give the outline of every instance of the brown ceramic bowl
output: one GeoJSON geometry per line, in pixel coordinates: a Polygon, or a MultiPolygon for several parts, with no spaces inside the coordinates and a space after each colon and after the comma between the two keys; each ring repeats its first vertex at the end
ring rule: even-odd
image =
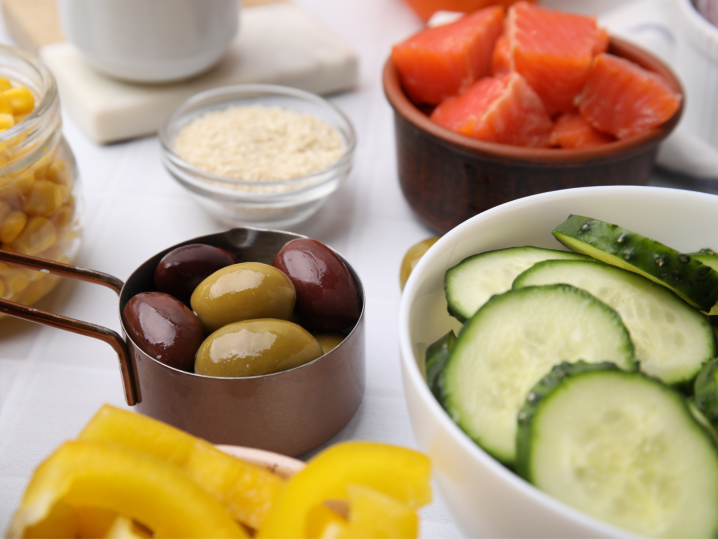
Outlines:
{"type": "MultiPolygon", "coordinates": [[[[544,192],[577,187],[609,185],[646,185],[655,161],[658,145],[676,127],[682,113],[685,102],[667,122],[642,135],[587,149],[527,148],[473,139],[447,129],[430,120],[426,110],[418,107],[410,101],[402,89],[395,66],[390,56],[384,67],[383,83],[386,96],[394,111],[399,181],[404,195],[412,208],[424,223],[435,232],[442,234],[469,218],[488,209],[512,200],[544,192]]],[[[662,75],[676,92],[684,95],[680,82],[667,66],[650,53],[621,39],[611,38],[609,52],[632,61],[648,70],[662,75]]]]}
{"type": "MultiPolygon", "coordinates": [[[[161,363],[146,353],[129,337],[123,339],[111,329],[30,308],[0,299],[0,313],[99,339],[111,345],[118,354],[127,403],[140,412],[216,444],[252,447],[291,456],[304,454],[330,440],[350,421],[361,403],[365,386],[365,297],[361,280],[349,263],[337,253],[354,279],[361,297],[362,311],[356,325],[337,347],[314,361],[292,369],[272,374],[240,378],[210,377],[182,371],[161,363]]],[[[156,290],[154,283],[155,268],[163,256],[177,247],[194,243],[203,243],[233,252],[241,262],[252,261],[271,264],[275,255],[286,242],[305,236],[286,232],[245,227],[197,238],[169,247],[141,264],[124,283],[107,274],[0,250],[0,261],[32,269],[45,269],[51,273],[105,285],[118,292],[120,314],[131,297],[139,293],[156,290]]]]}

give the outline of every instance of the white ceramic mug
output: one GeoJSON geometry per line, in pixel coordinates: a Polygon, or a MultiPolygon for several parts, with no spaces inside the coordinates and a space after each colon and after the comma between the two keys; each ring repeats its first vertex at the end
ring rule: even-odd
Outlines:
{"type": "Polygon", "coordinates": [[[718,27],[714,26],[699,13],[690,0],[677,0],[678,32],[675,32],[675,50],[673,64],[686,90],[686,108],[683,122],[685,127],[702,138],[718,150],[718,27]]]}
{"type": "Polygon", "coordinates": [[[67,40],[77,47],[89,64],[96,69],[111,76],[135,82],[166,82],[188,78],[207,70],[219,60],[237,32],[239,21],[239,0],[59,0],[58,4],[62,28],[67,40]]]}

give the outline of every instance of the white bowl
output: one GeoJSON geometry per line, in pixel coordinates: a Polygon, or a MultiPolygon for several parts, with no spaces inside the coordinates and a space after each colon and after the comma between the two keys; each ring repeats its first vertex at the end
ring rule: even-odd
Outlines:
{"type": "Polygon", "coordinates": [[[566,249],[551,236],[551,231],[571,214],[583,215],[614,223],[657,240],[683,252],[695,251],[705,247],[718,247],[718,196],[690,191],[636,186],[611,186],[572,189],[539,194],[510,202],[481,213],[448,232],[426,253],[412,273],[403,292],[400,311],[400,342],[404,388],[412,426],[418,447],[430,456],[440,497],[464,536],[470,537],[625,537],[631,534],[586,515],[544,494],[485,453],[452,421],[432,395],[422,374],[425,348],[451,329],[459,330],[460,324],[448,314],[443,285],[444,272],[467,257],[486,250],[527,245],[557,249],[566,249]]]}

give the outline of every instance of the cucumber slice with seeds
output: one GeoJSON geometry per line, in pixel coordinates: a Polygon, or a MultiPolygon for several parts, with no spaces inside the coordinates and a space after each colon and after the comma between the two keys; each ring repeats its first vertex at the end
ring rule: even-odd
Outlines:
{"type": "Polygon", "coordinates": [[[515,277],[537,262],[550,259],[587,259],[588,257],[571,252],[524,246],[484,252],[467,258],[447,271],[445,275],[445,289],[449,313],[463,323],[471,317],[492,295],[500,294],[509,290],[515,277]]]}
{"type": "Polygon", "coordinates": [[[676,391],[645,375],[621,371],[610,365],[589,365],[579,363],[560,365],[534,387],[519,415],[517,469],[530,482],[553,497],[590,515],[638,534],[653,537],[715,537],[718,532],[718,451],[710,433],[693,416],[687,400],[676,391]]]}
{"type": "Polygon", "coordinates": [[[553,366],[565,360],[572,361],[582,358],[592,362],[610,360],[627,369],[635,369],[633,345],[618,313],[586,292],[571,286],[560,284],[512,290],[492,297],[464,326],[440,377],[442,404],[454,421],[477,443],[503,463],[512,464],[515,459],[516,416],[528,392],[553,366]]]}
{"type": "Polygon", "coordinates": [[[669,384],[687,384],[695,378],[704,363],[716,356],[716,342],[713,330],[706,316],[701,313],[664,287],[636,273],[613,266],[594,261],[549,260],[536,264],[518,276],[513,284],[513,288],[560,283],[566,283],[586,291],[616,310],[630,333],[642,371],[669,384]]]}
{"type": "Polygon", "coordinates": [[[682,254],[667,246],[618,226],[584,216],[570,215],[568,219],[560,225],[552,232],[556,239],[571,249],[599,260],[640,274],[668,288],[685,300],[691,305],[708,313],[718,300],[718,272],[687,255],[682,254]]]}

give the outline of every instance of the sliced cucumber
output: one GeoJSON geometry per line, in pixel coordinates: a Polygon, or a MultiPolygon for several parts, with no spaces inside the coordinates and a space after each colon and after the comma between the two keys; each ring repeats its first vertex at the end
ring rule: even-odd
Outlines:
{"type": "Polygon", "coordinates": [[[718,428],[718,357],[707,363],[696,378],[694,386],[694,401],[697,407],[714,427],[718,428]]]}
{"type": "Polygon", "coordinates": [[[556,239],[574,251],[586,254],[601,261],[638,273],[668,288],[695,307],[708,313],[718,300],[718,272],[689,256],[655,241],[615,225],[587,217],[572,215],[552,232],[556,239]]]}
{"type": "Polygon", "coordinates": [[[477,443],[503,463],[512,464],[515,459],[516,416],[528,392],[553,366],[565,360],[572,361],[582,358],[591,362],[610,360],[627,369],[635,369],[634,350],[629,335],[618,314],[612,309],[586,292],[568,285],[559,284],[513,290],[491,297],[464,326],[441,374],[442,404],[454,421],[477,443]]]}
{"type": "MultiPolygon", "coordinates": [[[[707,266],[711,267],[714,270],[718,271],[718,255],[711,249],[701,249],[701,251],[697,253],[693,253],[688,256],[690,256],[707,266]]],[[[718,303],[711,308],[713,309],[707,314],[714,315],[718,315],[718,303]]]]}
{"type": "Polygon", "coordinates": [[[441,393],[440,380],[439,376],[445,365],[457,339],[452,329],[445,335],[427,348],[426,355],[426,361],[425,363],[427,384],[437,400],[441,401],[441,393]]]}
{"type": "Polygon", "coordinates": [[[463,323],[467,320],[493,295],[502,293],[510,289],[512,283],[516,276],[537,262],[550,259],[586,259],[587,257],[571,252],[537,248],[526,246],[484,252],[467,258],[447,271],[445,275],[445,289],[449,313],[463,323]]]}
{"type": "Polygon", "coordinates": [[[716,356],[716,339],[708,318],[664,287],[636,273],[595,261],[550,260],[536,264],[518,276],[513,284],[513,288],[559,283],[566,283],[585,290],[617,311],[628,330],[635,347],[635,353],[642,371],[669,384],[687,384],[695,378],[704,363],[716,356]]]}
{"type": "Polygon", "coordinates": [[[567,504],[598,518],[641,535],[653,537],[715,537],[718,532],[718,452],[710,434],[694,417],[685,398],[676,391],[643,374],[624,372],[609,365],[578,364],[558,366],[533,389],[520,413],[517,439],[519,472],[537,487],[567,504]]]}

